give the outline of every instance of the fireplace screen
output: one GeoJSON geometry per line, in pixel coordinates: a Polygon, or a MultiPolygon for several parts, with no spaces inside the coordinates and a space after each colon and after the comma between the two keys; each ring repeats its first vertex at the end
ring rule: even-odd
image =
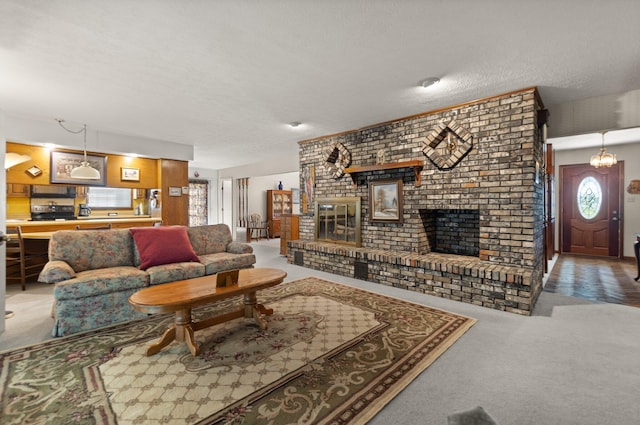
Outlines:
{"type": "Polygon", "coordinates": [[[341,198],[331,198],[317,199],[315,205],[315,237],[316,241],[332,242],[352,245],[357,247],[361,246],[361,206],[360,197],[345,197],[341,198]]]}

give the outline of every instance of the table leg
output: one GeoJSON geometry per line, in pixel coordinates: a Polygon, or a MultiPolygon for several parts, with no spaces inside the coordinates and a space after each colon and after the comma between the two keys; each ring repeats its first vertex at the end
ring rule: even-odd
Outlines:
{"type": "Polygon", "coordinates": [[[257,303],[256,292],[245,293],[244,300],[244,318],[253,318],[260,327],[264,330],[266,330],[268,326],[267,323],[262,316],[265,315],[273,315],[273,309],[267,308],[263,305],[257,303]]]}
{"type": "Polygon", "coordinates": [[[146,356],[150,356],[156,354],[163,348],[168,345],[175,340],[176,333],[176,329],[175,325],[166,330],[158,341],[148,346],[146,352],[146,356]]]}
{"type": "Polygon", "coordinates": [[[175,322],[176,332],[176,340],[185,342],[193,356],[197,356],[200,352],[200,348],[195,339],[194,332],[192,325],[192,316],[190,307],[176,312],[175,322]]]}
{"type": "Polygon", "coordinates": [[[195,339],[194,332],[192,327],[191,310],[190,308],[186,308],[180,311],[176,311],[174,325],[166,330],[158,341],[148,346],[146,353],[147,357],[155,354],[175,340],[176,341],[185,342],[193,356],[197,356],[200,352],[200,348],[195,339]]]}

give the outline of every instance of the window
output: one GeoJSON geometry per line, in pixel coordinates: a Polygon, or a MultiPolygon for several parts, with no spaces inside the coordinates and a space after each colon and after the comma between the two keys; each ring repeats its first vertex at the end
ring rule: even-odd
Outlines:
{"type": "Polygon", "coordinates": [[[577,203],[580,214],[586,219],[591,219],[595,218],[599,211],[602,204],[602,193],[601,188],[598,182],[595,178],[590,176],[583,179],[580,184],[577,191],[577,203]]]}
{"type": "Polygon", "coordinates": [[[87,195],[87,203],[90,208],[101,209],[99,208],[108,209],[128,209],[132,208],[132,194],[131,189],[125,188],[115,188],[93,187],[89,187],[87,195]]]}
{"type": "Polygon", "coordinates": [[[200,180],[189,180],[189,226],[199,226],[208,224],[208,182],[200,180]]]}

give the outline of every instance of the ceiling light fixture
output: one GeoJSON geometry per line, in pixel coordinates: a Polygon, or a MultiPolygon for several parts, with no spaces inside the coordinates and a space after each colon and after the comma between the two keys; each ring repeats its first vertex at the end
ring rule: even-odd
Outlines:
{"type": "Polygon", "coordinates": [[[302,124],[299,122],[292,122],[288,124],[293,128],[299,127],[302,124]]]}
{"type": "Polygon", "coordinates": [[[605,167],[610,167],[617,164],[617,159],[615,154],[607,153],[604,146],[604,136],[607,131],[601,131],[602,139],[602,146],[600,152],[592,156],[590,161],[590,165],[596,168],[605,167]]]}
{"type": "Polygon", "coordinates": [[[91,180],[100,180],[101,176],[99,171],[91,166],[87,160],[86,137],[86,123],[81,130],[75,131],[70,130],[63,125],[64,120],[56,119],[60,126],[67,131],[74,134],[78,134],[82,131],[84,138],[84,158],[80,166],[73,168],[69,174],[72,179],[91,180]]]}
{"type": "Polygon", "coordinates": [[[16,153],[12,152],[7,152],[5,158],[5,170],[7,170],[12,167],[21,163],[23,163],[32,159],[29,155],[16,153]]]}
{"type": "Polygon", "coordinates": [[[436,77],[430,77],[425,79],[424,79],[419,82],[418,85],[424,88],[430,87],[431,86],[441,81],[440,80],[440,79],[436,77]]]}

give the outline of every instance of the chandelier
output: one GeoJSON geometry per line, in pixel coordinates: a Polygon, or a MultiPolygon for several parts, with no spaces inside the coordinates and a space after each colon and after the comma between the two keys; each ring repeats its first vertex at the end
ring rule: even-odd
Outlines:
{"type": "Polygon", "coordinates": [[[590,165],[596,168],[605,167],[610,167],[617,164],[617,160],[616,155],[611,153],[607,153],[604,144],[604,136],[607,131],[601,131],[602,139],[602,146],[600,152],[592,156],[590,161],[590,165]]]}
{"type": "Polygon", "coordinates": [[[56,119],[56,120],[61,127],[67,131],[74,134],[83,133],[84,139],[84,158],[82,162],[81,160],[81,165],[76,167],[71,170],[70,175],[71,179],[92,180],[100,180],[101,176],[99,171],[91,166],[87,159],[86,136],[86,124],[83,125],[83,128],[77,131],[73,131],[67,128],[63,124],[64,120],[56,119]]]}

